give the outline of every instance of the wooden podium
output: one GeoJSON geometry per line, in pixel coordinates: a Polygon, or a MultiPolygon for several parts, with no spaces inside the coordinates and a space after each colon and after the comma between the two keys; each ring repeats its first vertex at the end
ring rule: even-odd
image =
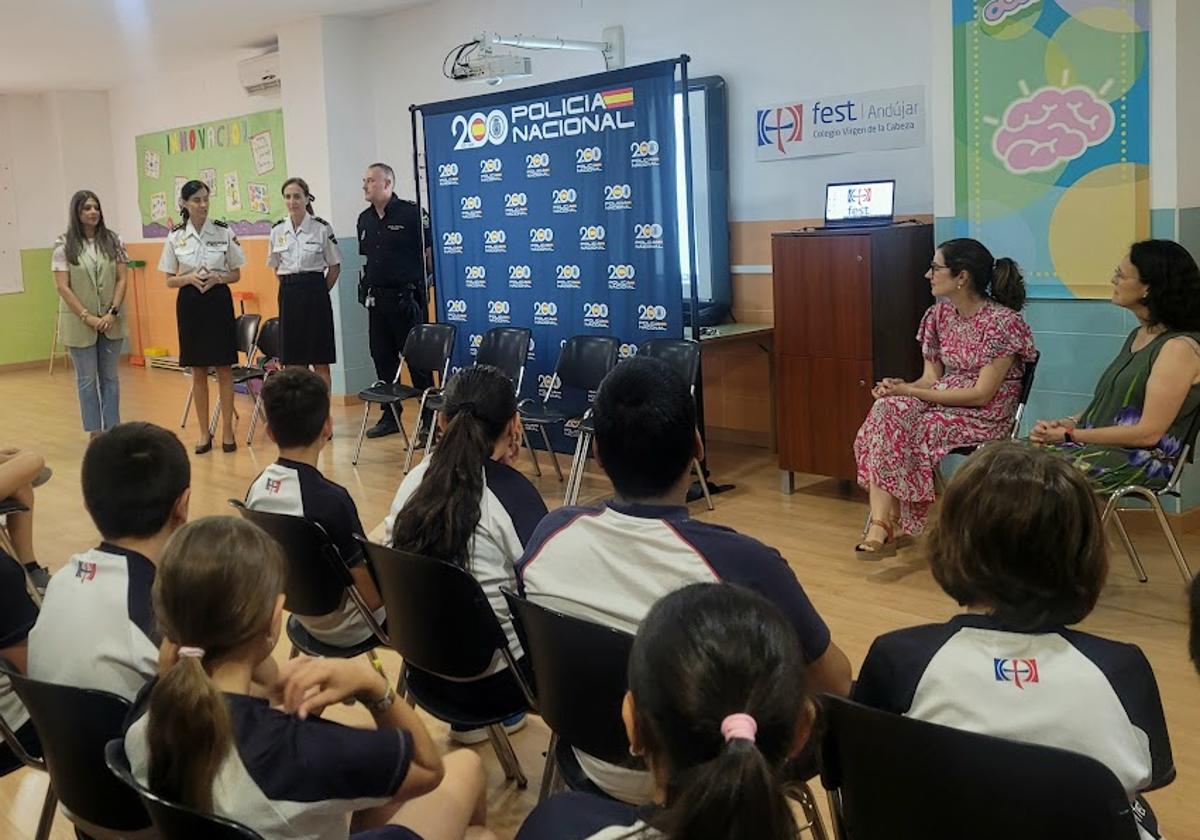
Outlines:
{"type": "Polygon", "coordinates": [[[932,225],[911,223],[874,228],[805,230],[772,235],[775,330],[774,347],[778,453],[782,490],[792,492],[794,471],[854,481],[853,439],[873,401],[870,392],[875,382],[887,375],[911,380],[920,376],[923,364],[915,337],[922,315],[933,302],[925,275],[934,253],[932,225]]]}

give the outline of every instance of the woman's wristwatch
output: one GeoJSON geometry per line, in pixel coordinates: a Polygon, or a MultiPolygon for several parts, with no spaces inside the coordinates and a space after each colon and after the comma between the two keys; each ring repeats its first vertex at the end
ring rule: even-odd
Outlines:
{"type": "Polygon", "coordinates": [[[396,697],[396,691],[389,682],[385,682],[386,687],[386,691],[382,698],[374,700],[368,700],[362,697],[357,698],[373,716],[384,713],[394,704],[396,697]]]}
{"type": "Polygon", "coordinates": [[[1064,429],[1064,442],[1071,444],[1076,443],[1072,433],[1074,429],[1072,428],[1064,429]]]}

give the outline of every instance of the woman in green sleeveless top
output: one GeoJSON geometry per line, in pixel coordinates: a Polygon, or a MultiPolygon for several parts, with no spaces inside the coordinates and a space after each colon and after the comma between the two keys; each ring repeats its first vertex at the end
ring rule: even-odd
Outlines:
{"type": "Polygon", "coordinates": [[[1142,324],[1128,336],[1122,348],[1098,382],[1093,399],[1083,412],[1057,420],[1039,420],[1030,434],[1031,441],[1052,446],[1087,474],[1100,490],[1110,491],[1134,483],[1158,490],[1167,484],[1200,406],[1200,267],[1181,245],[1167,240],[1148,240],[1135,244],[1113,273],[1113,303],[1130,310],[1142,324]]]}
{"type": "Polygon", "coordinates": [[[61,337],[71,356],[74,367],[84,429],[93,436],[120,423],[118,363],[125,336],[121,310],[126,288],[124,248],[117,235],[106,228],[99,200],[94,192],[80,189],[71,199],[68,231],[56,242],[51,262],[58,292],[69,312],[60,314],[61,337]]]}

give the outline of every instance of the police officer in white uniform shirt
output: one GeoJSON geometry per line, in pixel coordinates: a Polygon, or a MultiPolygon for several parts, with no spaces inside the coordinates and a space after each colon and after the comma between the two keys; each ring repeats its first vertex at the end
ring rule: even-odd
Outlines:
{"type": "Polygon", "coordinates": [[[222,450],[229,453],[236,450],[233,420],[233,379],[231,367],[236,363],[238,350],[232,297],[228,286],[238,281],[245,258],[237,237],[225,222],[208,218],[209,190],[204,181],[192,180],[183,185],[179,198],[183,224],[168,235],[158,267],[167,277],[167,286],[178,289],[176,312],[179,340],[179,366],[193,368],[193,402],[202,439],[195,449],[196,455],[211,451],[212,439],[209,433],[208,368],[216,368],[222,412],[222,450]]]}
{"type": "Polygon", "coordinates": [[[304,178],[293,177],[284,182],[282,193],[290,216],[275,224],[271,231],[267,264],[276,270],[279,281],[278,305],[280,316],[280,360],[284,365],[310,367],[330,386],[330,365],[336,361],[333,314],[329,295],[340,274],[341,256],[331,224],[313,214],[312,195],[304,178]]]}

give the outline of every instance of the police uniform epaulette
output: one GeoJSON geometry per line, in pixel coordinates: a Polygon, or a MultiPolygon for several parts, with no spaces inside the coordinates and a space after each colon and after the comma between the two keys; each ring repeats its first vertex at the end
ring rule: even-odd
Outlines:
{"type": "Polygon", "coordinates": [[[271,223],[271,227],[273,228],[280,225],[284,223],[288,219],[281,219],[271,223]]]}
{"type": "Polygon", "coordinates": [[[328,227],[333,227],[330,223],[322,218],[314,215],[313,217],[314,221],[322,224],[328,227]]]}
{"type": "Polygon", "coordinates": [[[228,228],[229,226],[227,222],[222,220],[214,219],[213,218],[212,223],[216,226],[224,228],[228,228]]]}

